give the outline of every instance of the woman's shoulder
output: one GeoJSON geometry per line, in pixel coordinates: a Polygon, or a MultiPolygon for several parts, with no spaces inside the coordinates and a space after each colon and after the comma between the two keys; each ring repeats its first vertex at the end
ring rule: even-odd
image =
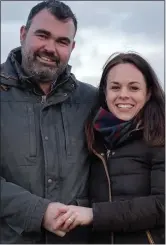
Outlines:
{"type": "Polygon", "coordinates": [[[136,137],[129,140],[127,141],[122,144],[117,148],[115,149],[117,153],[117,157],[118,156],[122,158],[125,157],[129,157],[134,159],[137,158],[144,160],[148,162],[155,161],[165,161],[165,146],[152,146],[145,141],[142,137],[136,138],[136,137]]]}
{"type": "Polygon", "coordinates": [[[165,162],[165,147],[164,145],[162,146],[148,146],[148,149],[151,156],[151,159],[154,161],[161,161],[165,162]]]}

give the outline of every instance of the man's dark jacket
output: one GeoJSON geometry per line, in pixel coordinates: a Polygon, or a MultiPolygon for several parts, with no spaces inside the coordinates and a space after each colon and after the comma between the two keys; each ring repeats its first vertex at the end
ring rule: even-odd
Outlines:
{"type": "Polygon", "coordinates": [[[21,60],[21,49],[19,48],[11,51],[5,63],[1,65],[1,173],[1,210],[0,214],[1,224],[1,234],[0,238],[2,244],[18,243],[87,243],[88,232],[88,228],[78,228],[61,238],[53,234],[46,231],[41,227],[42,219],[48,205],[51,201],[84,206],[88,206],[87,193],[87,181],[89,170],[88,153],[85,141],[84,125],[89,112],[95,100],[96,94],[96,89],[90,85],[79,82],[75,78],[70,72],[69,67],[58,79],[50,95],[46,98],[38,86],[31,82],[23,73],[20,66],[21,60]]]}

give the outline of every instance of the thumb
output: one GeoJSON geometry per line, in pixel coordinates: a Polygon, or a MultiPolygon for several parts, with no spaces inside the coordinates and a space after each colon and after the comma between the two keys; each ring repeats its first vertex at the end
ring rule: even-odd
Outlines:
{"type": "Polygon", "coordinates": [[[62,237],[66,235],[66,232],[60,230],[56,230],[55,233],[57,235],[61,237],[62,237]]]}

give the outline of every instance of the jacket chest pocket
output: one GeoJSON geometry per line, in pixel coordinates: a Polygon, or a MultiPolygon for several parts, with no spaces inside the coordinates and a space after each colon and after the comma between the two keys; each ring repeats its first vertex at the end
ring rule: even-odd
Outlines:
{"type": "Polygon", "coordinates": [[[82,107],[80,111],[79,108],[79,104],[72,106],[68,105],[62,105],[62,116],[63,126],[65,137],[65,145],[66,153],[68,160],[69,163],[73,163],[77,161],[80,156],[80,154],[85,147],[85,142],[84,123],[84,118],[86,118],[85,114],[88,113],[86,111],[86,109],[84,114],[83,108],[82,107]]]}
{"type": "Polygon", "coordinates": [[[28,114],[27,112],[28,116],[28,120],[29,134],[29,156],[32,157],[36,157],[37,153],[36,131],[35,118],[34,107],[31,103],[31,105],[28,105],[27,108],[28,114]]]}
{"type": "Polygon", "coordinates": [[[35,161],[37,154],[37,144],[35,116],[34,108],[34,104],[32,103],[12,101],[7,103],[6,102],[1,104],[1,132],[2,132],[1,136],[3,140],[1,146],[3,160],[12,167],[16,166],[22,166],[33,165],[37,162],[35,161]]]}

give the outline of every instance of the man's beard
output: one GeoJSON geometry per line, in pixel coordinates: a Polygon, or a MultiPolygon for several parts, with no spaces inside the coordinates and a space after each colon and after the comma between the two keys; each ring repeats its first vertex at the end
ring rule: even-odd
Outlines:
{"type": "Polygon", "coordinates": [[[49,58],[55,62],[55,66],[48,65],[41,62],[37,60],[37,55],[39,55],[39,52],[37,53],[27,52],[24,46],[22,46],[22,66],[26,74],[30,80],[35,82],[36,83],[46,83],[55,82],[60,74],[62,74],[65,69],[67,65],[68,64],[61,64],[60,61],[59,57],[56,57],[52,55],[53,54],[46,52],[42,52],[41,56],[42,55],[49,58]]]}

